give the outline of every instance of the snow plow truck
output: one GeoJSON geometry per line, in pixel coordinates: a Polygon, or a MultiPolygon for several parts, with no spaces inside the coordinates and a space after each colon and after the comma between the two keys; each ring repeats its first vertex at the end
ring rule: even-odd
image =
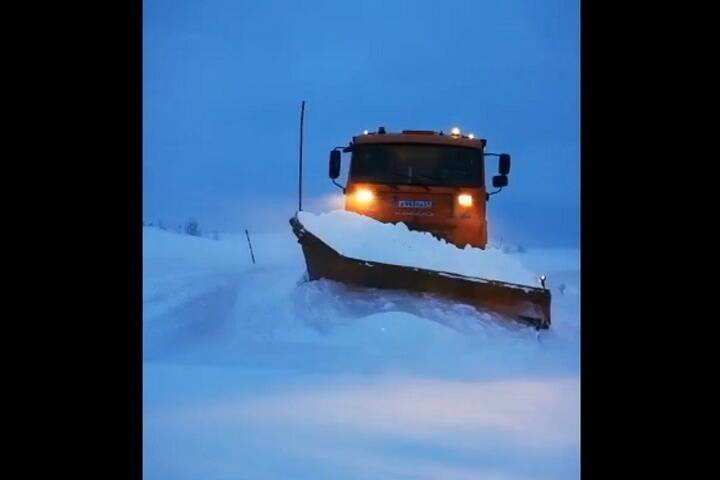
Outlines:
{"type": "MultiPolygon", "coordinates": [[[[353,137],[346,147],[337,147],[331,150],[329,161],[329,178],[344,193],[346,210],[370,217],[384,223],[403,223],[411,230],[427,232],[460,248],[467,246],[485,250],[488,242],[487,205],[490,198],[507,186],[511,160],[510,155],[485,152],[486,140],[453,128],[450,133],[421,130],[406,130],[393,134],[381,127],[377,130],[353,137]],[[493,191],[487,191],[485,167],[487,157],[498,157],[498,174],[492,177],[493,191]],[[337,183],[340,173],[342,152],[351,154],[346,186],[337,183]]],[[[472,277],[459,274],[345,257],[304,226],[296,213],[290,223],[304,253],[309,281],[324,278],[363,287],[411,291],[441,296],[476,307],[480,311],[492,313],[540,329],[549,329],[551,295],[542,276],[537,285],[521,285],[489,278],[472,277]]]]}

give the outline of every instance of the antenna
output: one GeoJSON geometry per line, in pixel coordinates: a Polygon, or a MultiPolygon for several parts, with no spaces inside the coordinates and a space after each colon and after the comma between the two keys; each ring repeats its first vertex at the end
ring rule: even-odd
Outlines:
{"type": "Polygon", "coordinates": [[[305,102],[303,99],[301,106],[300,124],[299,139],[299,183],[298,187],[299,203],[298,211],[302,211],[302,181],[303,177],[302,173],[303,165],[303,136],[304,118],[305,102]]]}

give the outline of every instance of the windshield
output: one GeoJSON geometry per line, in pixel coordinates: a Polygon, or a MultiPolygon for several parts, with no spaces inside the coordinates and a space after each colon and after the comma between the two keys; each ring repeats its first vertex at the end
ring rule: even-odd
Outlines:
{"type": "Polygon", "coordinates": [[[367,145],[355,145],[353,149],[350,174],[352,180],[385,183],[400,183],[421,185],[484,186],[483,169],[483,158],[481,150],[471,148],[426,144],[369,144],[367,145]]]}

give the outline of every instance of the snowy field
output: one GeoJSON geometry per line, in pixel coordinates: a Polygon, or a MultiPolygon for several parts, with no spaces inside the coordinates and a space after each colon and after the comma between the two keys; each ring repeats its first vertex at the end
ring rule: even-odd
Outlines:
{"type": "Polygon", "coordinates": [[[329,281],[303,283],[304,259],[289,225],[284,233],[251,235],[257,264],[252,264],[244,235],[221,235],[218,241],[145,228],[143,252],[144,351],[143,460],[145,479],[249,479],[449,479],[579,479],[579,251],[571,249],[544,249],[512,254],[527,270],[546,274],[553,293],[553,326],[539,335],[534,330],[486,320],[468,307],[396,293],[352,290],[329,281]]]}

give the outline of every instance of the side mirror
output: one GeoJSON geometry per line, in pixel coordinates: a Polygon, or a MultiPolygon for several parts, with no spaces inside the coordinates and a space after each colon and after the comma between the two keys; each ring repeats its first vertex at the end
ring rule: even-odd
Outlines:
{"type": "Polygon", "coordinates": [[[338,178],[340,174],[341,162],[341,152],[338,150],[333,150],[330,152],[329,167],[329,177],[334,180],[338,178]]]}
{"type": "Polygon", "coordinates": [[[493,177],[492,181],[494,189],[495,188],[502,188],[507,186],[508,184],[508,177],[505,175],[498,175],[493,177]]]}
{"type": "Polygon", "coordinates": [[[509,174],[510,170],[511,162],[511,158],[509,154],[499,154],[499,173],[501,176],[505,176],[509,174]]]}

